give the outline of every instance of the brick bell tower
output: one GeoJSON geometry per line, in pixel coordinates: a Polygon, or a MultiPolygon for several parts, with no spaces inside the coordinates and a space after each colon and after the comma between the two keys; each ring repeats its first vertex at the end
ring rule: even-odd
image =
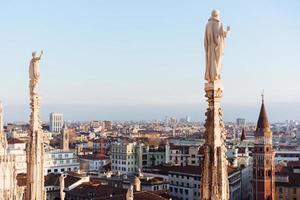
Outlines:
{"type": "Polygon", "coordinates": [[[252,188],[253,200],[275,200],[275,178],[274,157],[275,153],[272,146],[272,134],[269,123],[264,103],[264,97],[262,94],[262,103],[255,133],[255,141],[253,155],[253,169],[252,188]]]}

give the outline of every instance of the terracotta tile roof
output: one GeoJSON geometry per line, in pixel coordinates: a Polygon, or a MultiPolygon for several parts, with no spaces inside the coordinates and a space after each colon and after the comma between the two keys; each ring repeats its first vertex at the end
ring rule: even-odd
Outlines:
{"type": "MultiPolygon", "coordinates": [[[[52,173],[45,176],[45,184],[43,185],[48,186],[59,186],[60,182],[59,181],[60,174],[54,174],[52,173]]],[[[72,185],[81,179],[81,178],[68,175],[67,176],[65,179],[65,187],[68,187],[72,185]]]]}
{"type": "Polygon", "coordinates": [[[147,191],[143,191],[141,192],[135,192],[134,195],[134,200],[169,200],[170,198],[171,197],[167,198],[163,197],[158,194],[157,194],[153,192],[147,191]]]}
{"type": "Polygon", "coordinates": [[[227,170],[228,175],[230,175],[238,171],[238,168],[236,167],[229,166],[228,165],[227,170]]]}
{"type": "Polygon", "coordinates": [[[238,147],[238,153],[244,154],[246,151],[246,147],[238,147]]]}
{"type": "Polygon", "coordinates": [[[8,138],[7,141],[8,144],[12,144],[25,143],[25,142],[20,140],[16,138],[8,138]]]}
{"type": "Polygon", "coordinates": [[[102,185],[98,183],[84,183],[66,193],[69,194],[67,195],[79,197],[83,197],[86,199],[113,199],[108,197],[110,197],[110,196],[114,197],[118,197],[119,199],[123,199],[126,194],[127,190],[126,189],[111,187],[113,186],[103,185],[102,185]]]}
{"type": "MultiPolygon", "coordinates": [[[[202,170],[200,166],[172,166],[164,165],[162,166],[158,166],[151,168],[145,169],[146,172],[151,171],[152,173],[163,174],[167,175],[168,174],[173,173],[184,174],[201,175],[201,172],[202,170]]],[[[239,169],[235,167],[228,166],[227,170],[229,175],[237,171],[239,169]]]]}

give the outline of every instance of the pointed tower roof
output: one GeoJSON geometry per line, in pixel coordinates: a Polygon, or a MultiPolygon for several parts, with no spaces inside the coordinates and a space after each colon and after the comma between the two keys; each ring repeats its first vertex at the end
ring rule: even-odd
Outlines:
{"type": "Polygon", "coordinates": [[[68,129],[67,124],[65,123],[63,123],[63,125],[61,129],[61,133],[62,133],[68,129]]]}
{"type": "Polygon", "coordinates": [[[242,130],[241,139],[240,140],[242,141],[246,139],[244,127],[242,130]]]}
{"type": "Polygon", "coordinates": [[[267,114],[265,107],[264,100],[264,95],[262,95],[262,102],[260,111],[258,120],[257,125],[256,131],[257,133],[260,132],[269,131],[270,129],[270,127],[267,114]]]}

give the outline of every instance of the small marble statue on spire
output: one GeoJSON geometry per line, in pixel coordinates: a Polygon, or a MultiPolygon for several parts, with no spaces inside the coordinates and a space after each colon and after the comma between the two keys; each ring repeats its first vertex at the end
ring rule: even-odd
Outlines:
{"type": "Polygon", "coordinates": [[[206,26],[204,43],[206,56],[206,63],[205,78],[209,83],[221,79],[220,73],[221,75],[222,62],[224,51],[224,41],[230,30],[230,28],[228,25],[226,30],[223,29],[223,26],[220,20],[220,12],[216,10],[213,10],[206,26]]]}
{"type": "Polygon", "coordinates": [[[65,185],[65,178],[68,176],[65,174],[61,174],[59,178],[60,186],[60,198],[61,200],[65,200],[65,191],[64,193],[65,185]]]}
{"type": "Polygon", "coordinates": [[[39,63],[43,54],[43,51],[41,51],[40,56],[37,56],[37,53],[35,52],[32,53],[32,58],[30,62],[29,70],[30,88],[30,94],[36,94],[36,90],[35,92],[36,86],[40,78],[39,67],[39,63]]]}
{"type": "Polygon", "coordinates": [[[39,114],[40,106],[40,100],[39,96],[37,92],[37,88],[39,81],[40,77],[39,70],[39,63],[43,52],[42,50],[40,56],[37,56],[35,52],[32,53],[32,58],[30,62],[29,69],[29,86],[30,106],[31,110],[29,126],[29,130],[27,146],[27,177],[26,196],[26,200],[46,200],[46,191],[44,187],[44,152],[43,133],[41,129],[41,123],[39,114]]]}

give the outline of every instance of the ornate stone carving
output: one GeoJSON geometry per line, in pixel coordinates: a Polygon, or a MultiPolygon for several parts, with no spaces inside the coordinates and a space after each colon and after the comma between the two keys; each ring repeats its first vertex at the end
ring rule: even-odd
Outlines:
{"type": "MultiPolygon", "coordinates": [[[[225,144],[224,142],[226,135],[223,118],[223,113],[220,104],[221,99],[223,95],[223,90],[220,73],[223,48],[216,50],[215,55],[212,55],[212,49],[214,44],[210,43],[213,36],[215,35],[219,37],[220,45],[223,45],[224,33],[223,29],[214,29],[213,26],[220,28],[221,24],[215,21],[217,19],[212,16],[206,28],[205,44],[206,50],[206,70],[205,79],[209,82],[204,84],[205,96],[207,98],[208,106],[207,110],[205,114],[206,118],[205,125],[205,134],[204,132],[205,144],[203,145],[204,155],[202,163],[201,190],[200,192],[202,200],[229,200],[229,190],[227,172],[227,162],[225,154],[226,150],[225,144]],[[220,32],[213,33],[212,30],[220,30],[220,32]]],[[[216,10],[211,13],[214,15],[216,10]]]]}
{"type": "Polygon", "coordinates": [[[46,199],[46,192],[44,188],[44,154],[43,133],[41,129],[41,123],[39,114],[40,104],[40,100],[36,90],[40,78],[39,71],[39,62],[43,53],[42,51],[41,54],[38,58],[35,53],[33,53],[29,68],[29,76],[30,82],[29,86],[30,104],[31,111],[29,124],[30,124],[29,136],[28,140],[27,149],[27,179],[26,196],[26,200],[42,200],[46,199]]]}

